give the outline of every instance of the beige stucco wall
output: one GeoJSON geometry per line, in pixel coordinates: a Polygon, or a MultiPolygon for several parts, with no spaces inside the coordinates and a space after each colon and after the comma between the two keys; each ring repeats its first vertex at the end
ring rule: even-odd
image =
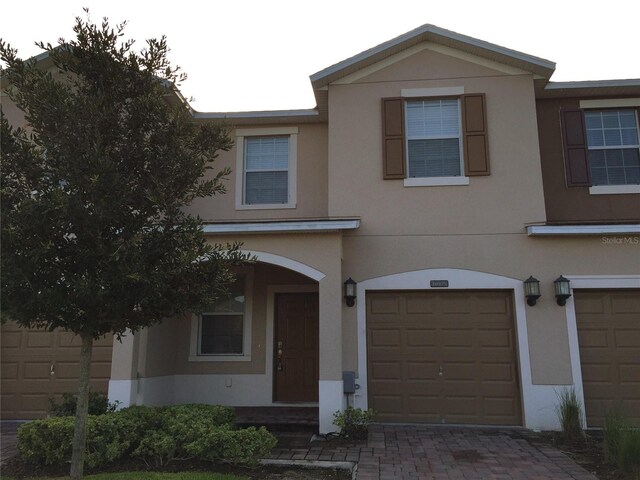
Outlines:
{"type": "Polygon", "coordinates": [[[11,126],[15,128],[21,128],[26,126],[25,124],[24,113],[18,109],[14,102],[4,92],[0,92],[0,103],[2,110],[8,121],[11,126]]]}
{"type": "MultiPolygon", "coordinates": [[[[523,280],[532,274],[541,281],[543,297],[535,307],[526,307],[533,384],[566,384],[572,381],[565,309],[556,305],[553,295],[553,280],[559,275],[636,273],[640,271],[640,258],[633,246],[616,248],[603,245],[601,238],[543,239],[526,237],[525,225],[546,221],[537,132],[533,76],[471,58],[461,59],[424,48],[405,58],[387,61],[384,67],[366,72],[329,87],[329,214],[335,216],[358,215],[362,220],[361,229],[345,234],[343,273],[359,281],[402,272],[434,268],[454,268],[491,273],[523,280]],[[402,180],[382,180],[381,98],[401,96],[401,89],[455,87],[463,87],[465,93],[486,93],[486,98],[491,174],[486,177],[471,177],[468,186],[404,187],[402,180]]],[[[343,310],[344,367],[348,370],[357,370],[357,348],[356,308],[343,310]]]]}
{"type": "MultiPolygon", "coordinates": [[[[298,130],[297,141],[297,172],[296,185],[297,195],[296,208],[236,210],[236,201],[237,149],[235,145],[229,152],[221,152],[219,156],[215,161],[212,174],[224,167],[230,167],[232,172],[224,183],[227,189],[226,194],[204,199],[199,199],[187,210],[191,213],[199,215],[204,221],[247,220],[259,220],[279,218],[311,218],[326,217],[328,212],[327,195],[327,131],[326,124],[302,124],[297,126],[298,130]]],[[[242,129],[257,128],[264,128],[264,126],[243,126],[242,129]]],[[[236,132],[232,130],[232,137],[235,142],[236,132]]]]}
{"type": "Polygon", "coordinates": [[[147,330],[146,358],[144,371],[139,372],[142,377],[154,377],[166,375],[197,374],[265,374],[266,352],[267,287],[271,285],[296,285],[301,284],[318,285],[320,297],[320,338],[322,363],[320,367],[320,380],[341,378],[342,367],[341,314],[341,288],[342,284],[340,264],[341,254],[341,236],[337,232],[324,234],[248,235],[241,237],[212,237],[211,241],[223,243],[235,240],[241,240],[243,250],[268,253],[296,261],[322,272],[325,276],[318,282],[286,268],[259,263],[253,266],[252,340],[251,361],[221,362],[192,362],[188,361],[191,335],[191,315],[169,320],[147,330]]]}
{"type": "MultiPolygon", "coordinates": [[[[640,270],[640,254],[638,245],[607,243],[600,237],[532,238],[523,233],[515,235],[485,235],[349,236],[344,239],[344,272],[359,282],[381,276],[409,271],[438,268],[454,268],[484,272],[524,280],[531,274],[540,280],[542,296],[535,307],[526,307],[532,379],[534,384],[571,384],[572,379],[567,328],[566,310],[555,303],[553,281],[560,275],[613,275],[638,274],[640,270]]],[[[357,337],[355,309],[345,309],[343,321],[345,345],[355,345],[357,337]]],[[[345,369],[355,369],[357,365],[357,351],[345,347],[344,358],[345,369]]]]}

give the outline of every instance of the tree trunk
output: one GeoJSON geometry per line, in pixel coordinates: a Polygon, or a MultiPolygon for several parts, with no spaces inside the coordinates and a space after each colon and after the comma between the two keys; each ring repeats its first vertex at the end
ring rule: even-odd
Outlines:
{"type": "Polygon", "coordinates": [[[80,359],[80,371],[79,386],[74,427],[70,476],[72,480],[79,480],[83,478],[84,456],[88,415],[89,397],[90,375],[93,340],[92,335],[81,334],[82,343],[80,359]]]}

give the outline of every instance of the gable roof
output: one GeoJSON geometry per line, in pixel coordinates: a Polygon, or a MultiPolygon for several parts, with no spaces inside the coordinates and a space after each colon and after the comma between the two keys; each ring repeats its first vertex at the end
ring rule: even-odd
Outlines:
{"type": "Polygon", "coordinates": [[[533,56],[448,30],[429,24],[425,24],[413,30],[326,68],[310,76],[314,90],[321,88],[349,74],[368,66],[425,41],[436,43],[531,72],[548,79],[555,69],[555,63],[548,60],[533,56]]]}

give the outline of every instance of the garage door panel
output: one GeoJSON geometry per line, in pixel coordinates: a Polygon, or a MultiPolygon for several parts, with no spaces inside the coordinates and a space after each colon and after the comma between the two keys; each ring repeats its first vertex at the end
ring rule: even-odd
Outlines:
{"type": "Polygon", "coordinates": [[[389,346],[396,347],[400,345],[401,333],[399,329],[383,329],[379,330],[372,331],[369,337],[371,347],[384,347],[389,346]]]}
{"type": "Polygon", "coordinates": [[[633,349],[635,353],[639,355],[638,350],[640,347],[640,325],[634,329],[627,329],[627,328],[615,330],[615,347],[619,349],[633,349]]]}
{"type": "Polygon", "coordinates": [[[436,303],[435,299],[417,295],[410,295],[406,297],[406,312],[408,315],[417,314],[434,314],[436,311],[436,303]]]}
{"type": "Polygon", "coordinates": [[[411,329],[405,329],[405,344],[409,347],[418,347],[422,348],[427,347],[432,347],[436,346],[436,329],[417,329],[413,328],[411,329]]]}
{"type": "Polygon", "coordinates": [[[368,389],[371,407],[378,411],[380,421],[521,425],[521,418],[511,296],[506,292],[413,292],[374,293],[367,295],[368,389]],[[401,342],[395,345],[378,346],[372,340],[378,334],[387,336],[390,326],[400,331],[401,342]],[[394,369],[380,370],[380,363],[394,365],[394,369]],[[501,405],[507,405],[506,411],[500,412],[501,405]],[[397,306],[397,313],[390,313],[397,306]]]}
{"type": "Polygon", "coordinates": [[[438,363],[434,361],[406,361],[407,376],[407,380],[430,380],[438,378],[438,363]]]}
{"type": "Polygon", "coordinates": [[[16,349],[20,347],[22,336],[20,332],[11,331],[5,332],[3,330],[0,340],[0,345],[2,349],[16,349]]]}
{"type": "Polygon", "coordinates": [[[437,416],[434,412],[438,412],[439,400],[437,395],[417,395],[413,394],[407,396],[408,415],[433,415],[434,420],[437,416]]]}
{"type": "Polygon", "coordinates": [[[397,380],[402,378],[402,366],[400,362],[388,363],[377,362],[371,364],[371,380],[397,380]]]}
{"type": "Polygon", "coordinates": [[[622,403],[629,419],[640,426],[640,290],[578,290],[574,293],[580,355],[587,422],[590,427],[603,426],[606,411],[622,403]]]}

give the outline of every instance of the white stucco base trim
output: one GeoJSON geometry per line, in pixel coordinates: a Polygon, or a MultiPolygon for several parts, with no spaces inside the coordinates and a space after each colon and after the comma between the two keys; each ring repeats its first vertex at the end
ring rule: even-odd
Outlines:
{"type": "Polygon", "coordinates": [[[119,408],[125,408],[130,406],[136,404],[136,399],[138,384],[138,380],[110,380],[108,386],[108,396],[109,402],[119,401],[119,408]]]}
{"type": "MultiPolygon", "coordinates": [[[[570,282],[571,290],[578,289],[640,289],[640,275],[564,275],[570,282]]],[[[572,374],[574,381],[574,386],[578,395],[582,405],[584,405],[584,398],[582,374],[580,356],[576,314],[574,298],[573,295],[567,299],[565,306],[572,374]]],[[[586,421],[586,413],[583,408],[584,423],[587,428],[589,427],[586,421]]]]}
{"type": "Polygon", "coordinates": [[[336,431],[337,427],[333,423],[333,415],[336,411],[340,411],[344,410],[344,406],[343,381],[327,380],[319,380],[319,434],[325,434],[336,431]]]}
{"type": "Polygon", "coordinates": [[[357,288],[357,324],[358,346],[358,383],[361,387],[355,397],[356,407],[368,408],[367,375],[366,312],[366,295],[369,290],[446,290],[500,289],[513,291],[515,321],[517,341],[518,361],[522,402],[521,401],[524,426],[531,429],[558,429],[559,425],[554,406],[557,402],[556,392],[563,385],[533,385],[532,378],[526,315],[526,305],[522,280],[482,272],[459,269],[427,269],[390,275],[359,281],[357,288]],[[431,280],[448,280],[449,288],[430,288],[431,280]]]}

